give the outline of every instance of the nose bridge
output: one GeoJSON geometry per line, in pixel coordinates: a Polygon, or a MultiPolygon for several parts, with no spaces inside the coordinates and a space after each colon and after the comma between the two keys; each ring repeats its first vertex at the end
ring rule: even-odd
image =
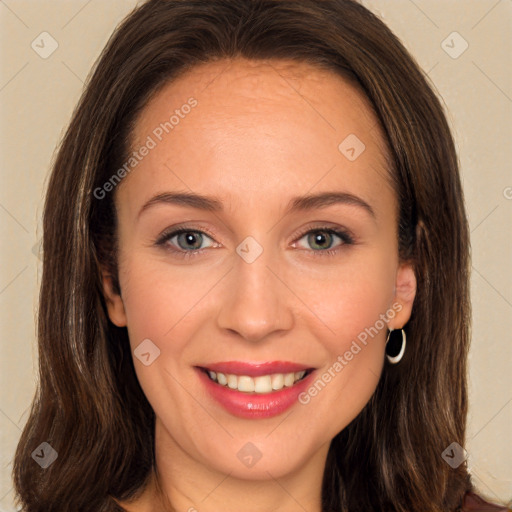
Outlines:
{"type": "Polygon", "coordinates": [[[229,277],[225,298],[221,306],[218,318],[219,327],[236,332],[247,340],[256,341],[262,339],[277,330],[290,329],[292,322],[291,311],[288,306],[288,300],[283,285],[270,269],[275,267],[276,256],[272,250],[263,248],[258,242],[248,236],[237,248],[234,263],[234,267],[229,277]]]}

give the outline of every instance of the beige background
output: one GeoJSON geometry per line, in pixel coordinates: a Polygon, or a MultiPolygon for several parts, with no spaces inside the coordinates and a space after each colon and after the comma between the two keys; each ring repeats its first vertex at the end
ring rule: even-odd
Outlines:
{"type": "MultiPolygon", "coordinates": [[[[466,448],[473,479],[485,497],[512,502],[512,273],[510,265],[512,261],[512,86],[511,82],[512,28],[512,0],[365,0],[364,4],[381,16],[400,38],[429,76],[445,105],[458,145],[472,237],[473,273],[472,277],[473,339],[470,357],[470,412],[466,448]]],[[[85,77],[115,26],[137,3],[132,0],[22,0],[0,0],[0,103],[1,107],[0,228],[1,251],[0,294],[0,511],[13,511],[10,474],[14,451],[35,387],[37,361],[34,320],[41,267],[38,252],[43,193],[53,153],[79,97],[85,77]],[[46,31],[59,43],[54,53],[44,59],[30,46],[46,31]]],[[[47,38],[45,48],[51,48],[47,38]]]]}

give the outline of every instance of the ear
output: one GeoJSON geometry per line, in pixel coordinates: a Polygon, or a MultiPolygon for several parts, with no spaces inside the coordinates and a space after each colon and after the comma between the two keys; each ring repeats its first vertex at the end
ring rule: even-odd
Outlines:
{"type": "Polygon", "coordinates": [[[405,262],[400,264],[397,272],[395,284],[395,296],[393,302],[394,309],[397,311],[396,315],[389,321],[388,325],[389,329],[398,329],[403,328],[410,318],[416,293],[416,278],[413,266],[409,263],[405,262]]]}
{"type": "Polygon", "coordinates": [[[104,296],[106,301],[108,313],[110,319],[112,323],[119,327],[125,327],[127,324],[126,316],[124,306],[121,295],[115,291],[111,274],[106,271],[102,271],[102,280],[104,296]]]}

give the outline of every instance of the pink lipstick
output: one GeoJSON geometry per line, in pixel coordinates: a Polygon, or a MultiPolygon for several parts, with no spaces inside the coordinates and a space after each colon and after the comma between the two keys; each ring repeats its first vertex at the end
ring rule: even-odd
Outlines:
{"type": "Polygon", "coordinates": [[[298,395],[310,385],[314,368],[306,365],[284,361],[260,362],[252,362],[229,361],[196,366],[199,378],[212,398],[230,413],[238,417],[252,419],[272,417],[283,413],[297,402],[298,395]]]}

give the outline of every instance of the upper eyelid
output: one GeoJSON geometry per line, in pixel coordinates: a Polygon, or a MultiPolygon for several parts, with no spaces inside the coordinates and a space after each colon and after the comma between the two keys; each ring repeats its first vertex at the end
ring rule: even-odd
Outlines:
{"type": "Polygon", "coordinates": [[[353,236],[351,231],[346,228],[342,226],[336,225],[329,225],[329,223],[324,223],[326,224],[315,226],[309,226],[303,230],[299,230],[298,234],[295,235],[295,237],[302,237],[307,234],[311,232],[318,231],[323,231],[332,232],[336,234],[336,232],[342,232],[348,235],[353,236]]]}
{"type": "Polygon", "coordinates": [[[181,232],[199,232],[205,234],[210,237],[215,237],[216,235],[208,229],[204,227],[194,226],[180,225],[176,225],[178,226],[173,226],[164,230],[156,239],[164,239],[162,238],[168,239],[175,236],[181,232]]]}

